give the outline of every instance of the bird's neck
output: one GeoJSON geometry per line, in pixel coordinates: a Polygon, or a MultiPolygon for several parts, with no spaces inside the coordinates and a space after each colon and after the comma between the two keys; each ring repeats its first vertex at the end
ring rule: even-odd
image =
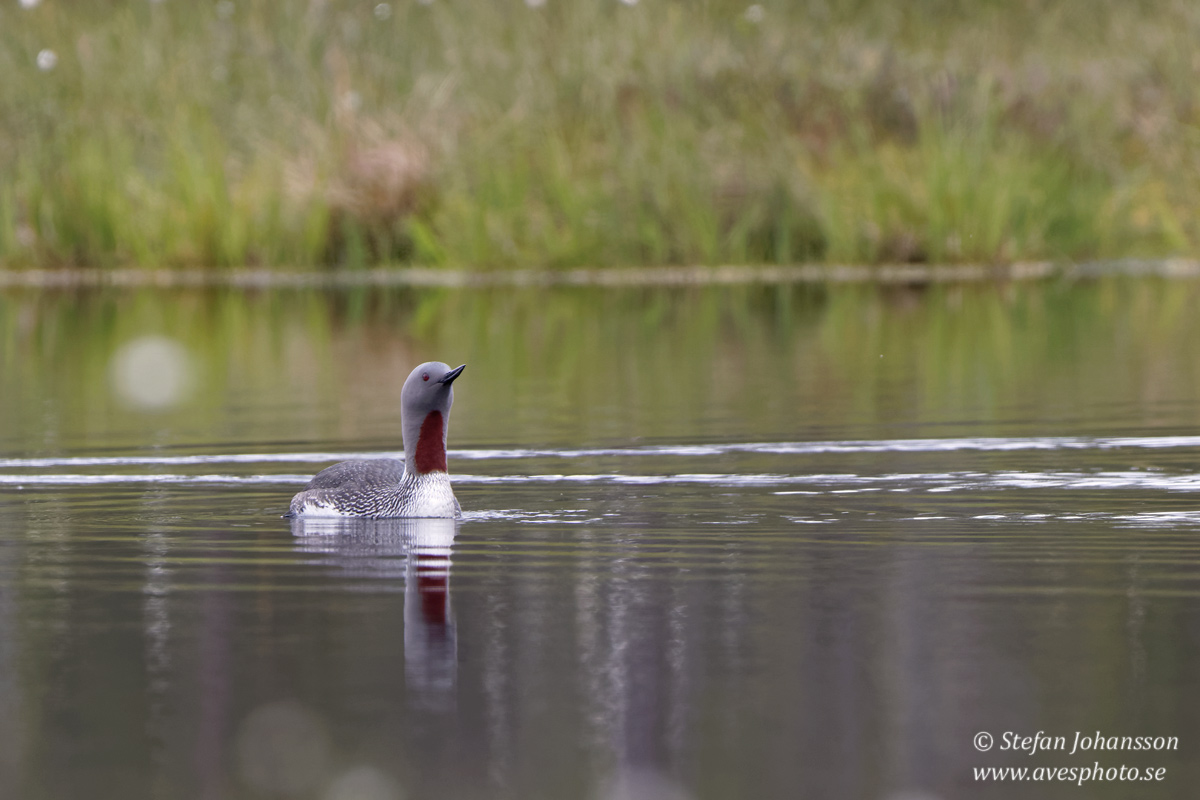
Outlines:
{"type": "Polygon", "coordinates": [[[441,411],[433,410],[426,416],[421,426],[413,458],[413,470],[419,474],[447,471],[447,464],[445,446],[445,421],[441,411]]]}

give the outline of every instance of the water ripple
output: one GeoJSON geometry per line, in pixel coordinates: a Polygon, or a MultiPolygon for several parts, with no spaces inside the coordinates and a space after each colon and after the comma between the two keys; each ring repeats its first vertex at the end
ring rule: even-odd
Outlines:
{"type": "Polygon", "coordinates": [[[201,485],[216,484],[306,484],[312,476],[282,474],[241,476],[237,475],[209,474],[201,475],[169,474],[9,474],[0,473],[0,485],[30,486],[49,485],[81,485],[146,483],[191,484],[201,485]]]}
{"type": "MultiPolygon", "coordinates": [[[[1040,437],[1017,438],[988,437],[747,443],[688,445],[652,445],[622,448],[542,449],[515,448],[501,449],[462,449],[449,451],[451,458],[470,460],[497,460],[539,458],[575,458],[665,456],[672,457],[703,457],[738,453],[784,455],[899,452],[908,453],[1077,450],[1193,448],[1200,447],[1200,436],[1145,436],[1139,437],[1040,437]]],[[[403,451],[378,452],[335,452],[178,455],[174,456],[112,456],[0,458],[0,468],[30,468],[108,466],[286,463],[320,463],[365,458],[403,458],[403,451]]]]}
{"type": "MultiPolygon", "coordinates": [[[[1172,491],[1200,491],[1200,474],[1174,474],[1153,470],[1087,472],[1083,471],[1004,471],[992,472],[973,471],[868,475],[849,473],[784,474],[772,473],[706,473],[638,474],[610,473],[499,475],[453,474],[451,480],[462,485],[535,484],[633,485],[640,486],[688,484],[729,487],[811,487],[804,489],[781,489],[776,495],[851,494],[867,492],[910,492],[949,493],[963,491],[1018,489],[1114,490],[1121,489],[1148,489],[1172,491]]],[[[230,475],[226,474],[172,474],[0,473],[0,485],[28,486],[145,483],[188,484],[305,484],[312,476],[305,474],[230,475]]]]}

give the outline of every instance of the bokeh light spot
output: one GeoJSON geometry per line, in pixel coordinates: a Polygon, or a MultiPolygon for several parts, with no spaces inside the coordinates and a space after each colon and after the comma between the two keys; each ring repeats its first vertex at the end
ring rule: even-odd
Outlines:
{"type": "Polygon", "coordinates": [[[396,780],[381,770],[368,765],[362,765],[345,771],[331,782],[324,795],[323,800],[403,800],[404,794],[396,780]]]}
{"type": "Polygon", "coordinates": [[[152,335],[135,338],[121,346],[112,357],[109,370],[112,389],[116,396],[128,406],[141,410],[164,410],[178,404],[189,394],[194,382],[194,370],[191,357],[185,348],[175,340],[162,336],[152,335]]]}
{"type": "Polygon", "coordinates": [[[600,788],[598,800],[694,800],[693,796],[680,784],[668,775],[650,768],[626,768],[617,772],[600,788]]]}
{"type": "Polygon", "coordinates": [[[315,714],[297,701],[287,700],[259,706],[249,714],[240,727],[236,742],[239,775],[247,785],[263,793],[294,795],[309,791],[327,779],[330,758],[331,740],[324,724],[315,714]]]}

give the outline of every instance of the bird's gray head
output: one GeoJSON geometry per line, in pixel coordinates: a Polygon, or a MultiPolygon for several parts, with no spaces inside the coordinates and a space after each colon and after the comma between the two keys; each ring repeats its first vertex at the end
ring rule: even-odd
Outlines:
{"type": "Polygon", "coordinates": [[[443,362],[427,362],[416,367],[405,381],[401,394],[401,417],[407,471],[422,473],[446,470],[446,442],[449,415],[453,400],[452,382],[465,370],[465,364],[453,369],[443,362]]]}

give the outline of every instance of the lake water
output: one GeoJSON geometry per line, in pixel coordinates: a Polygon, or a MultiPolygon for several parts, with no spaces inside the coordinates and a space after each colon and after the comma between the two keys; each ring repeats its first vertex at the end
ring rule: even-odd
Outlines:
{"type": "Polygon", "coordinates": [[[1192,797],[1200,777],[1200,313],[1200,282],[1110,280],[921,288],[807,287],[441,291],[9,290],[0,293],[0,790],[2,798],[584,798],[634,800],[749,798],[1192,797]],[[298,522],[279,517],[310,474],[338,459],[400,451],[399,390],[411,367],[428,358],[466,364],[450,423],[450,467],[465,518],[450,522],[298,522]],[[976,779],[987,768],[1069,769],[1052,781],[976,779]],[[1136,781],[1080,776],[1080,770],[1137,768],[1136,781]],[[1118,737],[1163,737],[1161,749],[1135,750],[1118,737]],[[1043,734],[1033,755],[1010,737],[1043,734]],[[1092,744],[1072,754],[1077,732],[1092,744]]]}

